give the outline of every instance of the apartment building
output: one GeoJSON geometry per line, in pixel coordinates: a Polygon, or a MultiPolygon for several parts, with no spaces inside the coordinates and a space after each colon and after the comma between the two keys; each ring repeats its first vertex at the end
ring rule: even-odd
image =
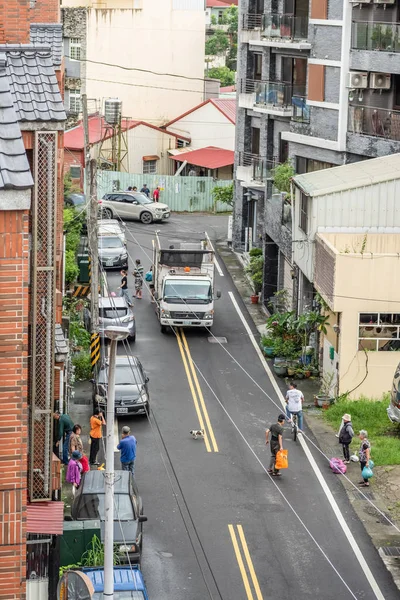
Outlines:
{"type": "Polygon", "coordinates": [[[293,238],[290,198],[274,189],[272,182],[272,170],[275,165],[289,160],[298,175],[400,151],[400,34],[399,1],[301,0],[243,0],[240,4],[238,62],[238,106],[236,142],[236,200],[233,237],[234,247],[245,252],[253,245],[263,247],[265,254],[264,302],[283,286],[302,300],[312,297],[312,284],[308,281],[298,282],[293,269],[293,250],[298,241],[293,238]]]}

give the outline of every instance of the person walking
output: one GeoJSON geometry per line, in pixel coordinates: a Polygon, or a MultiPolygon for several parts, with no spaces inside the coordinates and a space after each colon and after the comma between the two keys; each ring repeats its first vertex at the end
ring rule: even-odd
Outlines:
{"type": "Polygon", "coordinates": [[[120,297],[125,297],[126,300],[129,307],[133,307],[133,303],[129,293],[127,280],[128,274],[129,273],[125,270],[121,270],[120,273],[122,278],[121,279],[121,284],[118,289],[120,290],[120,294],[119,292],[120,297]]]}
{"type": "Polygon", "coordinates": [[[74,424],[70,417],[65,413],[61,414],[58,411],[54,413],[54,419],[58,421],[58,430],[56,446],[59,447],[60,441],[62,442],[62,460],[63,464],[68,465],[69,442],[70,438],[73,428],[74,424]]]}
{"type": "Polygon", "coordinates": [[[155,202],[159,202],[160,191],[160,187],[158,185],[155,190],[153,192],[153,201],[155,202]]]}
{"type": "Polygon", "coordinates": [[[120,452],[120,456],[121,466],[122,470],[131,472],[134,477],[134,466],[136,455],[137,439],[130,433],[130,429],[127,425],[122,428],[122,438],[120,442],[117,446],[117,448],[120,452]]]}
{"type": "Polygon", "coordinates": [[[97,456],[99,449],[100,445],[100,441],[102,437],[102,426],[106,424],[103,414],[99,408],[96,408],[93,415],[90,419],[90,438],[91,444],[89,460],[90,465],[96,466],[100,464],[97,461],[97,456]]]}
{"type": "Polygon", "coordinates": [[[339,443],[341,443],[343,449],[344,463],[349,464],[350,462],[350,453],[349,446],[354,436],[354,432],[352,426],[351,419],[351,415],[346,413],[342,416],[343,422],[343,426],[340,431],[339,438],[339,443]]]}
{"type": "Polygon", "coordinates": [[[270,474],[274,476],[282,476],[278,469],[275,468],[276,456],[277,452],[283,449],[283,426],[285,419],[285,415],[279,414],[278,418],[277,423],[272,424],[265,432],[266,438],[266,446],[269,442],[269,435],[271,435],[270,450],[271,448],[271,458],[269,468],[267,471],[270,474]]]}
{"type": "Polygon", "coordinates": [[[80,459],[82,458],[82,454],[79,451],[75,450],[72,454],[71,458],[68,464],[68,467],[66,475],[66,481],[72,484],[73,492],[74,497],[76,490],[79,486],[81,481],[82,467],[80,463],[80,459]]]}
{"type": "Polygon", "coordinates": [[[150,190],[147,186],[147,184],[144,184],[140,191],[142,193],[144,193],[149,199],[150,194],[150,190]]]}
{"type": "MultiPolygon", "coordinates": [[[[368,435],[366,430],[360,430],[359,434],[359,438],[361,441],[359,452],[360,466],[362,472],[365,466],[369,467],[370,453],[371,445],[368,439],[368,435]]],[[[364,478],[358,483],[363,487],[369,487],[369,480],[364,478]]]]}
{"type": "Polygon", "coordinates": [[[301,431],[303,428],[303,419],[302,406],[304,399],[304,397],[301,391],[297,389],[297,384],[292,381],[289,385],[289,390],[287,391],[285,400],[286,402],[286,413],[288,417],[289,421],[291,421],[291,415],[295,413],[298,417],[298,426],[301,431]]]}
{"type": "Polygon", "coordinates": [[[144,269],[141,263],[140,259],[136,259],[135,263],[136,265],[135,270],[133,274],[135,278],[135,297],[139,299],[143,298],[142,297],[142,291],[143,281],[144,269]]]}

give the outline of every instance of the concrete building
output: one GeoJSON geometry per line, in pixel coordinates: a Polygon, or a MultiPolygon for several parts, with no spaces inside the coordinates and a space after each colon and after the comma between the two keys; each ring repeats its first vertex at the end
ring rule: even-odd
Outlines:
{"type": "Polygon", "coordinates": [[[123,115],[134,120],[146,121],[161,126],[175,115],[184,112],[205,98],[204,69],[204,48],[205,38],[204,15],[204,0],[105,0],[100,3],[93,0],[64,0],[61,11],[64,30],[65,79],[65,101],[71,120],[81,112],[80,102],[81,94],[85,92],[90,100],[89,112],[102,111],[104,98],[117,97],[123,102],[123,115]]]}
{"type": "Polygon", "coordinates": [[[265,254],[265,273],[264,300],[283,287],[294,288],[289,274],[292,268],[292,240],[288,200],[272,186],[274,165],[289,160],[298,174],[305,173],[389,154],[400,151],[400,71],[400,47],[398,43],[398,1],[353,3],[339,0],[243,0],[240,5],[238,57],[238,111],[236,133],[236,201],[234,217],[233,243],[235,248],[246,252],[251,244],[263,247],[265,254]]]}
{"type": "Polygon", "coordinates": [[[227,30],[227,26],[224,22],[224,14],[229,7],[234,6],[238,6],[238,0],[206,0],[205,21],[207,30],[211,32],[215,31],[217,29],[223,30],[227,30]]]}

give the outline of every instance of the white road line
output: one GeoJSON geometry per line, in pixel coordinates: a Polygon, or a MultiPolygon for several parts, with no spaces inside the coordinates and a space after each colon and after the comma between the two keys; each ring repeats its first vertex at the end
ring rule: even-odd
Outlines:
{"type": "Polygon", "coordinates": [[[224,274],[218,261],[215,255],[215,250],[211,241],[210,240],[211,247],[214,253],[214,262],[218,272],[221,277],[224,277],[224,274]]]}
{"type": "Polygon", "coordinates": [[[114,438],[114,451],[117,452],[118,452],[117,446],[119,442],[118,422],[118,420],[116,416],[115,415],[114,422],[114,430],[113,434],[114,438]]]}
{"type": "MultiPolygon", "coordinates": [[[[320,484],[349,543],[375,595],[378,600],[386,600],[380,589],[378,584],[371,571],[360,549],[341,512],[339,507],[330,490],[328,485],[321,472],[306,442],[302,436],[299,436],[299,440],[320,484]]],[[[272,384],[284,409],[285,403],[284,397],[266,361],[246,319],[241,310],[234,296],[233,292],[229,291],[228,293],[235,308],[244,326],[255,349],[266,372],[272,384]]]]}

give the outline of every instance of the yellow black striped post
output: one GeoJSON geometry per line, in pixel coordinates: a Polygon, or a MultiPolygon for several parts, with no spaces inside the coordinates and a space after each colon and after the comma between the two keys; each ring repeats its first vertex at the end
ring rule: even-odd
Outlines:
{"type": "Polygon", "coordinates": [[[98,333],[92,333],[91,336],[90,350],[91,356],[91,365],[92,369],[94,368],[100,357],[100,337],[98,333]]]}
{"type": "Polygon", "coordinates": [[[74,289],[72,296],[76,298],[81,298],[86,297],[89,295],[90,291],[90,286],[84,285],[76,285],[74,289]]]}
{"type": "Polygon", "coordinates": [[[88,272],[89,286],[91,283],[91,257],[89,254],[88,259],[88,272]]]}

